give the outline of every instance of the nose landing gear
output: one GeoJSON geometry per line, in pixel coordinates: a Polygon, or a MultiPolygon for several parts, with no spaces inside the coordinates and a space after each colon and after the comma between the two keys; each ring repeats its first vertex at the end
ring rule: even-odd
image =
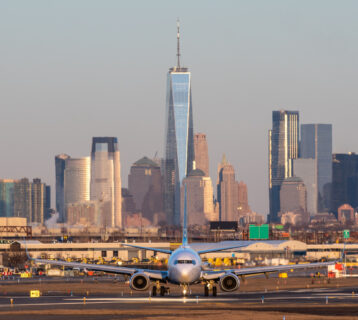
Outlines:
{"type": "Polygon", "coordinates": [[[184,284],[183,286],[182,284],[183,289],[182,292],[184,297],[189,294],[189,289],[188,285],[184,284]]]}

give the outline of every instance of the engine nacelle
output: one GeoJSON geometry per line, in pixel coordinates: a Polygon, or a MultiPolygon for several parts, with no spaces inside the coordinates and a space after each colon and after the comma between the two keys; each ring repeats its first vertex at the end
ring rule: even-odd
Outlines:
{"type": "Polygon", "coordinates": [[[234,274],[232,272],[221,277],[219,281],[221,290],[226,292],[230,292],[234,291],[238,289],[240,285],[240,281],[238,277],[234,274]]]}
{"type": "Polygon", "coordinates": [[[148,288],[150,284],[150,280],[148,276],[146,274],[142,273],[135,273],[130,279],[129,284],[131,289],[141,291],[148,289],[148,288]]]}

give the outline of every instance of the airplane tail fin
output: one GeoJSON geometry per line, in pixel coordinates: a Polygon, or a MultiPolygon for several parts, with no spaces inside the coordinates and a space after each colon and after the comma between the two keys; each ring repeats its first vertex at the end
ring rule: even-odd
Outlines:
{"type": "Polygon", "coordinates": [[[185,183],[184,185],[184,209],[183,226],[183,230],[182,245],[186,245],[188,244],[187,231],[187,187],[185,183]]]}

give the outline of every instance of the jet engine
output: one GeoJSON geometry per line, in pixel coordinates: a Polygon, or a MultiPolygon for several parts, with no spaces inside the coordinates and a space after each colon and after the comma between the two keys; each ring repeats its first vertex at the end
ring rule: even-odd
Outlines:
{"type": "Polygon", "coordinates": [[[142,273],[135,273],[130,279],[129,284],[131,289],[136,290],[142,291],[148,289],[148,288],[150,284],[150,280],[148,276],[146,274],[142,273]]]}
{"type": "Polygon", "coordinates": [[[238,277],[234,274],[232,273],[228,273],[220,278],[219,282],[221,290],[225,291],[226,292],[230,292],[234,291],[238,289],[240,285],[240,281],[238,277]]]}

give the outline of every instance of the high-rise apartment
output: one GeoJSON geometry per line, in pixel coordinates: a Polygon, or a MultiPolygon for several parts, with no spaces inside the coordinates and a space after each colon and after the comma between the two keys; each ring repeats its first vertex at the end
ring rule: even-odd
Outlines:
{"type": "Polygon", "coordinates": [[[103,210],[101,219],[103,226],[114,227],[122,227],[121,200],[121,189],[120,166],[120,154],[118,148],[118,142],[116,137],[94,137],[92,141],[91,162],[90,196],[90,200],[97,200],[101,202],[103,210]]]}
{"type": "Polygon", "coordinates": [[[143,157],[137,161],[131,166],[129,175],[128,176],[128,186],[129,192],[133,197],[135,203],[136,209],[142,213],[142,216],[153,222],[155,213],[160,216],[163,212],[162,181],[162,177],[160,167],[157,163],[147,157],[143,157]]]}
{"type": "Polygon", "coordinates": [[[309,158],[315,160],[316,173],[315,180],[316,178],[317,191],[316,195],[317,199],[317,208],[318,212],[324,212],[328,210],[330,206],[330,191],[332,180],[332,124],[302,124],[301,129],[300,154],[300,158],[308,159],[309,158]]]}
{"type": "Polygon", "coordinates": [[[166,117],[165,164],[164,172],[165,190],[164,198],[165,204],[165,211],[168,223],[176,225],[180,225],[180,193],[182,181],[192,169],[194,158],[193,113],[192,107],[191,84],[191,74],[188,69],[181,66],[180,61],[179,40],[180,38],[178,25],[177,42],[177,66],[169,69],[167,77],[166,117]]]}
{"type": "Polygon", "coordinates": [[[204,173],[207,178],[209,175],[209,161],[208,150],[208,146],[206,138],[206,135],[202,133],[196,133],[194,137],[194,149],[196,168],[202,170],[204,173]]]}
{"type": "Polygon", "coordinates": [[[238,221],[238,184],[235,178],[235,172],[234,168],[227,160],[224,155],[222,161],[218,167],[217,193],[217,199],[219,203],[219,221],[238,221]]]}
{"type": "Polygon", "coordinates": [[[24,178],[17,181],[16,182],[14,186],[14,216],[17,217],[21,217],[26,218],[29,222],[32,216],[32,183],[26,178],[24,178]]]}
{"type": "Polygon", "coordinates": [[[337,216],[338,210],[339,207],[344,204],[348,204],[354,208],[358,208],[358,155],[354,153],[347,154],[333,154],[332,177],[331,207],[331,211],[337,216]]]}
{"type": "Polygon", "coordinates": [[[50,209],[50,196],[47,194],[51,192],[49,186],[41,182],[41,179],[37,178],[31,182],[26,178],[18,180],[8,179],[0,179],[0,217],[20,217],[27,218],[28,223],[38,223],[43,224],[48,216],[50,209]]]}
{"type": "Polygon", "coordinates": [[[14,213],[14,188],[16,181],[12,179],[1,179],[0,182],[0,217],[12,217],[14,213]]]}
{"type": "Polygon", "coordinates": [[[84,157],[80,158],[70,158],[66,159],[64,175],[64,192],[65,210],[66,214],[65,221],[67,221],[67,208],[69,204],[87,201],[91,200],[90,199],[90,169],[91,171],[90,158],[88,157],[84,157]]]}
{"type": "Polygon", "coordinates": [[[278,222],[279,220],[278,214],[280,211],[280,189],[283,181],[288,178],[293,176],[293,165],[292,160],[298,158],[299,132],[299,111],[293,111],[281,110],[272,112],[272,128],[269,132],[269,191],[270,213],[268,218],[269,222],[278,222]]]}
{"type": "Polygon", "coordinates": [[[37,178],[34,178],[32,184],[32,215],[30,221],[32,223],[38,223],[43,224],[45,220],[46,210],[48,209],[48,205],[46,203],[46,184],[41,182],[41,179],[37,178]]]}
{"type": "Polygon", "coordinates": [[[65,165],[66,159],[70,158],[70,156],[66,154],[62,154],[55,156],[55,164],[56,186],[56,209],[59,214],[59,222],[65,222],[65,212],[64,191],[64,175],[65,165]]]}

